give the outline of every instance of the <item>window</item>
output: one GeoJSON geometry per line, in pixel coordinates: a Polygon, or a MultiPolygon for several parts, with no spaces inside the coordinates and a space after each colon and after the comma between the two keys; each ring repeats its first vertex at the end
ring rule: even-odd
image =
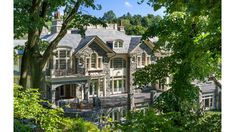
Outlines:
{"type": "Polygon", "coordinates": [[[119,91],[122,91],[122,80],[118,80],[118,85],[119,91]]]}
{"type": "Polygon", "coordinates": [[[94,53],[92,53],[91,58],[91,68],[96,68],[96,63],[97,55],[94,53]]]}
{"type": "Polygon", "coordinates": [[[204,95],[202,98],[203,106],[204,104],[205,109],[212,109],[213,107],[213,95],[204,95]]]}
{"type": "Polygon", "coordinates": [[[98,68],[102,68],[101,67],[102,58],[98,58],[98,68]]]}
{"type": "Polygon", "coordinates": [[[141,57],[137,57],[137,66],[141,66],[141,57]]]}
{"type": "Polygon", "coordinates": [[[115,93],[119,93],[126,92],[126,79],[124,78],[117,77],[119,78],[112,78],[110,81],[110,86],[114,94],[115,93]]]}
{"type": "Polygon", "coordinates": [[[146,62],[146,54],[144,53],[142,53],[142,65],[145,66],[146,62]]]}
{"type": "Polygon", "coordinates": [[[89,57],[86,58],[86,67],[89,69],[101,69],[102,67],[102,57],[99,57],[96,53],[92,53],[91,56],[91,58],[89,57]]]}
{"type": "Polygon", "coordinates": [[[139,56],[137,56],[137,67],[143,67],[148,65],[151,64],[151,59],[150,55],[148,55],[144,52],[139,56]]]}
{"type": "Polygon", "coordinates": [[[117,85],[117,80],[114,80],[114,92],[117,92],[117,87],[118,83],[117,85]]]}
{"type": "Polygon", "coordinates": [[[87,63],[86,68],[90,69],[90,58],[86,58],[86,65],[87,63]]]}
{"type": "Polygon", "coordinates": [[[113,68],[126,68],[126,61],[122,58],[115,58],[113,59],[112,59],[110,63],[111,63],[110,67],[113,68]]]}
{"type": "Polygon", "coordinates": [[[61,69],[63,70],[71,68],[70,61],[70,50],[68,49],[59,49],[55,52],[55,56],[54,60],[55,58],[55,64],[54,62],[55,66],[54,65],[55,69],[61,69]]]}
{"type": "Polygon", "coordinates": [[[123,41],[119,40],[115,41],[114,42],[114,48],[123,48],[123,41]]]}

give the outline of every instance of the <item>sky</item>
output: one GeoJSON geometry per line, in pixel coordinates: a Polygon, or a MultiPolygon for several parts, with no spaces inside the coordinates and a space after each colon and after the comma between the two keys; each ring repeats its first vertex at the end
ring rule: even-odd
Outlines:
{"type": "Polygon", "coordinates": [[[137,2],[141,0],[95,0],[96,5],[97,4],[99,4],[103,7],[102,8],[101,10],[94,10],[90,8],[82,8],[82,11],[86,14],[92,15],[98,17],[102,17],[104,13],[110,10],[113,10],[117,17],[119,17],[129,12],[131,13],[131,15],[139,14],[140,15],[145,16],[148,14],[158,15],[163,16],[164,14],[164,8],[159,9],[161,10],[155,11],[154,12],[153,7],[149,6],[146,2],[139,5],[137,2]]]}

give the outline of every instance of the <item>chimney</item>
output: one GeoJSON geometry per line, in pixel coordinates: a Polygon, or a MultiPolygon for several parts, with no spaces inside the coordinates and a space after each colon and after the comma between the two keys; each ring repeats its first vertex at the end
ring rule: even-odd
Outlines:
{"type": "Polygon", "coordinates": [[[121,25],[117,27],[118,31],[126,33],[125,32],[125,30],[123,25],[123,21],[121,19],[120,24],[121,25]]]}
{"type": "Polygon", "coordinates": [[[61,19],[60,12],[58,11],[54,13],[54,20],[52,21],[51,34],[56,33],[58,33],[61,29],[63,20],[61,19]]]}
{"type": "Polygon", "coordinates": [[[124,26],[118,26],[118,31],[123,32],[125,33],[124,26]]]}

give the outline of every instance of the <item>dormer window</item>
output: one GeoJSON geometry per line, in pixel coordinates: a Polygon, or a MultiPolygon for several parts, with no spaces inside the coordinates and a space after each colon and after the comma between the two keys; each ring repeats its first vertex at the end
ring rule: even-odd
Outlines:
{"type": "Polygon", "coordinates": [[[112,47],[117,48],[123,48],[123,41],[121,40],[118,40],[114,41],[114,46],[112,47]]]}

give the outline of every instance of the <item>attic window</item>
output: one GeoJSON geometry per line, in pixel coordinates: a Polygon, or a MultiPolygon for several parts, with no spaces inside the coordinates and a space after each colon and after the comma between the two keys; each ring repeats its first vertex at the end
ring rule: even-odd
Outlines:
{"type": "Polygon", "coordinates": [[[114,42],[114,48],[123,48],[123,41],[118,40],[114,42]]]}

